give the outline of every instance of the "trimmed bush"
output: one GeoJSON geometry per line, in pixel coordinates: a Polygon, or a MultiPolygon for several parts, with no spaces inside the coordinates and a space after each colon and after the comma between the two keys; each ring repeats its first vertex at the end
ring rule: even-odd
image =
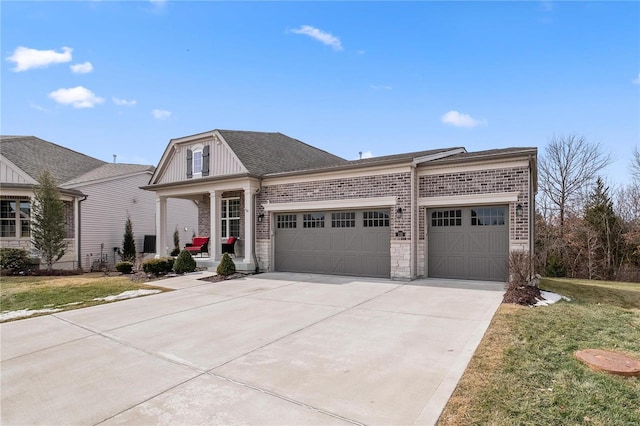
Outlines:
{"type": "Polygon", "coordinates": [[[186,250],[182,250],[179,254],[177,258],[174,263],[173,269],[175,273],[180,274],[190,272],[194,272],[196,269],[196,262],[193,258],[190,252],[186,250]]]}
{"type": "Polygon", "coordinates": [[[236,272],[236,268],[234,263],[228,253],[224,253],[218,266],[216,271],[219,275],[226,276],[232,275],[236,272]]]}
{"type": "Polygon", "coordinates": [[[146,273],[150,273],[156,275],[164,275],[172,271],[173,267],[174,259],[166,257],[165,258],[153,259],[149,259],[144,261],[142,265],[143,271],[146,273]]]}
{"type": "Polygon", "coordinates": [[[2,248],[0,251],[0,269],[9,271],[10,273],[14,274],[26,271],[31,269],[31,262],[28,254],[24,249],[10,248],[2,248]]]}
{"type": "Polygon", "coordinates": [[[115,268],[117,271],[123,274],[131,274],[133,269],[133,263],[128,261],[122,261],[117,263],[116,262],[115,268]]]}

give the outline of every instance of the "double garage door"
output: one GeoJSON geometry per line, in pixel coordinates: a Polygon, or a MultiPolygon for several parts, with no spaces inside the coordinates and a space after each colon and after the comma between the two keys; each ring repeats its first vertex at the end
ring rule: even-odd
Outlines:
{"type": "Polygon", "coordinates": [[[429,277],[499,281],[506,281],[508,272],[508,248],[509,244],[508,227],[508,206],[484,206],[476,207],[431,209],[427,211],[428,233],[428,273],[429,277]]]}
{"type": "Polygon", "coordinates": [[[389,209],[365,210],[297,212],[275,214],[275,270],[281,271],[376,277],[390,277],[390,242],[389,209]]]}

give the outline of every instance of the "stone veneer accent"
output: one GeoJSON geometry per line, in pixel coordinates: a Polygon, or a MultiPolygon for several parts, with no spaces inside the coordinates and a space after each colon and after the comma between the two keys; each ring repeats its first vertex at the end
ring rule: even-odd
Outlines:
{"type": "Polygon", "coordinates": [[[390,249],[391,253],[391,278],[394,279],[410,280],[411,278],[410,262],[411,252],[411,241],[407,240],[392,240],[390,249]]]}
{"type": "Polygon", "coordinates": [[[271,241],[268,239],[257,239],[255,245],[255,251],[258,262],[259,271],[264,272],[269,271],[271,266],[270,257],[271,245],[271,241]]]}

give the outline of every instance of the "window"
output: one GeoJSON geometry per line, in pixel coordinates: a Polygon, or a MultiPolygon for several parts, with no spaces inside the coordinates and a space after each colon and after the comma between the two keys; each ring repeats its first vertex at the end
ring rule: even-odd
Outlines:
{"type": "Polygon", "coordinates": [[[382,211],[367,211],[363,213],[363,227],[389,227],[389,213],[382,211]]]}
{"type": "Polygon", "coordinates": [[[202,173],[203,155],[202,151],[194,151],[193,154],[193,171],[192,169],[193,174],[200,174],[202,173]]]}
{"type": "Polygon", "coordinates": [[[462,226],[462,210],[440,210],[438,211],[433,211],[431,216],[432,220],[431,222],[431,226],[436,227],[462,226]]]}
{"type": "Polygon", "coordinates": [[[0,237],[15,238],[21,238],[30,237],[30,226],[31,204],[30,200],[0,200],[0,237]]]}
{"type": "Polygon", "coordinates": [[[276,227],[279,229],[290,229],[297,228],[297,214],[280,214],[276,216],[276,227]]]}
{"type": "Polygon", "coordinates": [[[505,209],[501,207],[487,207],[485,208],[476,208],[471,210],[471,226],[494,226],[505,225],[505,209]]]}
{"type": "Polygon", "coordinates": [[[350,228],[355,227],[355,212],[337,212],[332,214],[332,228],[350,228]]]}
{"type": "Polygon", "coordinates": [[[230,198],[228,199],[222,199],[221,218],[221,235],[223,239],[232,236],[238,237],[240,233],[240,198],[230,198]]]}
{"type": "Polygon", "coordinates": [[[324,213],[311,213],[303,215],[303,228],[324,228],[324,213]]]}

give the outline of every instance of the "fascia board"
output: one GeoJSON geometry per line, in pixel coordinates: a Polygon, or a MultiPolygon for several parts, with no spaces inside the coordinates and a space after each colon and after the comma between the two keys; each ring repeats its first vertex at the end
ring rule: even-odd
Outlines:
{"type": "Polygon", "coordinates": [[[392,207],[397,204],[396,197],[392,196],[390,197],[382,197],[362,198],[335,200],[329,200],[302,202],[270,203],[263,203],[262,206],[266,212],[302,211],[326,210],[347,209],[373,208],[392,207]]]}
{"type": "Polygon", "coordinates": [[[450,150],[429,155],[421,157],[415,158],[412,163],[415,167],[419,164],[436,160],[448,157],[454,155],[467,152],[466,148],[458,148],[456,149],[450,150]]]}
{"type": "Polygon", "coordinates": [[[91,180],[76,183],[71,185],[65,184],[60,186],[61,188],[72,189],[101,183],[123,179],[137,176],[143,174],[153,175],[153,172],[149,170],[142,171],[120,175],[110,177],[91,180]]]}

